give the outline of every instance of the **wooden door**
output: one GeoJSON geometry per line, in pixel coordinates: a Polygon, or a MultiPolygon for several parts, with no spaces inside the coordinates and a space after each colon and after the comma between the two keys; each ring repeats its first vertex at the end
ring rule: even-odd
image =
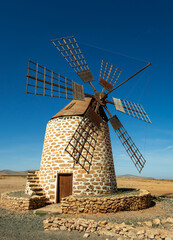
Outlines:
{"type": "Polygon", "coordinates": [[[72,195],[72,174],[58,174],[58,185],[57,183],[58,188],[57,191],[58,189],[57,194],[58,194],[57,198],[58,202],[61,202],[61,199],[64,197],[68,197],[66,196],[72,195]]]}

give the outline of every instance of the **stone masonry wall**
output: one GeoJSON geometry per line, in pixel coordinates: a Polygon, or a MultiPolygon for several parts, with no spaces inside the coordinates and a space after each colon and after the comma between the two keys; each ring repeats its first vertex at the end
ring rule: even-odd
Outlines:
{"type": "Polygon", "coordinates": [[[29,198],[15,197],[9,196],[9,195],[8,191],[7,193],[2,193],[1,196],[1,207],[2,207],[13,210],[18,211],[27,211],[32,209],[36,209],[45,206],[46,202],[46,198],[43,196],[33,196],[29,198]]]}
{"type": "Polygon", "coordinates": [[[82,169],[80,165],[76,164],[73,169],[74,161],[65,150],[66,147],[71,138],[83,117],[77,116],[67,117],[59,117],[55,119],[50,120],[47,125],[43,149],[40,169],[39,174],[39,180],[42,187],[44,191],[51,202],[55,202],[56,188],[57,188],[56,183],[57,173],[73,173],[73,185],[72,194],[80,195],[81,194],[99,194],[104,192],[115,191],[116,187],[116,180],[113,161],[112,151],[110,139],[109,129],[107,123],[102,123],[97,140],[97,143],[89,174],[87,174],[85,170],[82,169]]]}
{"type": "Polygon", "coordinates": [[[148,191],[144,190],[139,190],[139,194],[135,195],[123,196],[119,197],[115,196],[111,197],[110,196],[104,197],[78,197],[73,196],[67,197],[62,199],[61,205],[62,213],[67,213],[65,214],[73,213],[71,214],[78,213],[76,214],[83,213],[109,213],[121,211],[134,211],[144,209],[150,207],[151,203],[151,195],[148,191]]]}

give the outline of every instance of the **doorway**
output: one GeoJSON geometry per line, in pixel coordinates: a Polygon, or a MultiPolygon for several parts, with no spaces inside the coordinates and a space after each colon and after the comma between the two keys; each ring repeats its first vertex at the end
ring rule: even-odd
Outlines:
{"type": "Polygon", "coordinates": [[[57,174],[57,194],[56,198],[57,200],[56,202],[60,203],[62,198],[66,197],[70,195],[72,195],[72,173],[61,173],[57,174]]]}

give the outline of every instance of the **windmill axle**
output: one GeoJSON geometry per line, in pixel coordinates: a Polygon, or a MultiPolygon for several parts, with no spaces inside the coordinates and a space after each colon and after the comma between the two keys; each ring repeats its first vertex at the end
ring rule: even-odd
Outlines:
{"type": "Polygon", "coordinates": [[[95,99],[100,105],[105,106],[106,104],[105,97],[105,93],[99,92],[95,92],[94,97],[95,99]]]}

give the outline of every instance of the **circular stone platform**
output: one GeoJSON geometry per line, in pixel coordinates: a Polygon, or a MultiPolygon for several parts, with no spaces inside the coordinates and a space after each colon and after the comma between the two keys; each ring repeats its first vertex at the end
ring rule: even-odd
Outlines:
{"type": "Polygon", "coordinates": [[[131,191],[128,189],[118,189],[118,192],[117,192],[113,194],[102,195],[92,196],[75,196],[73,195],[62,199],[61,203],[62,213],[79,213],[112,213],[120,211],[134,211],[143,209],[147,208],[151,206],[151,193],[146,190],[139,189],[141,190],[134,189],[131,191]]]}
{"type": "Polygon", "coordinates": [[[26,211],[39,208],[45,206],[46,204],[46,197],[44,196],[39,196],[35,195],[31,196],[27,195],[24,191],[14,191],[12,192],[6,192],[1,194],[1,206],[5,208],[17,211],[26,211]]]}

